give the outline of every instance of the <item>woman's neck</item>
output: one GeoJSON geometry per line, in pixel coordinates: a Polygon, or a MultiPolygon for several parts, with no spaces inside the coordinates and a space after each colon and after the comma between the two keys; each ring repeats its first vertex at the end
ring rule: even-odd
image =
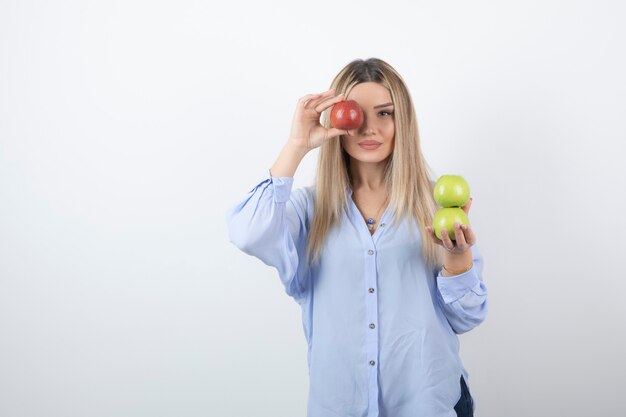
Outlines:
{"type": "Polygon", "coordinates": [[[386,163],[366,163],[353,161],[350,165],[350,174],[352,181],[352,187],[354,191],[376,192],[386,187],[385,170],[386,172],[386,163]]]}

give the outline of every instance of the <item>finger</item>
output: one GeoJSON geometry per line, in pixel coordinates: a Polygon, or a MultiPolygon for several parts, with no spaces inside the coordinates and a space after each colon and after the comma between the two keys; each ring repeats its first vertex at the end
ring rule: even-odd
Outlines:
{"type": "Polygon", "coordinates": [[[465,237],[467,244],[471,246],[475,244],[476,242],[476,237],[472,229],[469,225],[468,225],[463,224],[462,227],[465,237]]]}
{"type": "Polygon", "coordinates": [[[320,96],[322,94],[307,94],[299,99],[297,105],[301,108],[305,108],[308,103],[313,99],[320,96]]]}
{"type": "Polygon", "coordinates": [[[441,230],[441,238],[444,248],[445,248],[450,251],[454,249],[454,244],[448,235],[448,231],[445,228],[441,230]]]}
{"type": "Polygon", "coordinates": [[[332,138],[337,137],[344,134],[345,132],[345,130],[343,130],[335,128],[329,128],[331,129],[326,129],[325,138],[325,140],[331,139],[332,138]]]}
{"type": "Polygon", "coordinates": [[[470,198],[466,204],[466,205],[462,207],[462,208],[466,214],[468,214],[471,206],[472,204],[472,200],[473,200],[470,196],[470,198]]]}
{"type": "Polygon", "coordinates": [[[315,97],[308,101],[306,105],[306,108],[314,109],[322,102],[329,99],[330,98],[334,97],[334,89],[332,89],[325,92],[319,94],[315,97]]]}
{"type": "Polygon", "coordinates": [[[327,97],[319,102],[319,99],[316,105],[314,110],[321,114],[322,112],[340,102],[345,100],[345,98],[343,94],[339,94],[339,95],[332,97],[327,97]]]}
{"type": "Polygon", "coordinates": [[[441,242],[441,239],[438,238],[435,233],[432,227],[430,226],[426,226],[425,228],[426,232],[429,236],[434,237],[435,240],[441,242]]]}
{"type": "Polygon", "coordinates": [[[438,245],[443,246],[443,244],[442,240],[437,237],[432,228],[433,227],[427,226],[426,227],[426,232],[433,242],[438,245]]]}
{"type": "Polygon", "coordinates": [[[455,238],[458,249],[465,251],[468,247],[468,245],[465,238],[464,232],[462,228],[460,223],[455,223],[454,227],[455,231],[455,238]]]}

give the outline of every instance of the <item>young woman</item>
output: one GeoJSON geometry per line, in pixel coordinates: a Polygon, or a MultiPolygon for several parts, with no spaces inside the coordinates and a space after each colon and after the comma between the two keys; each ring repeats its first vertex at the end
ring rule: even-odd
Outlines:
{"type": "Polygon", "coordinates": [[[482,259],[475,246],[476,238],[470,226],[455,227],[455,241],[444,233],[441,240],[436,238],[430,226],[436,208],[432,194],[432,181],[420,149],[415,111],[408,91],[400,75],[387,63],[378,59],[352,61],[336,76],[329,91],[305,96],[297,103],[290,136],[268,174],[228,214],[231,241],[243,251],[276,268],[289,296],[301,305],[304,331],[308,344],[309,388],[308,417],[438,417],[473,416],[474,404],[466,384],[467,374],[460,359],[458,334],[469,331],[484,320],[487,310],[487,291],[481,277],[482,259]],[[365,113],[362,127],[347,132],[330,127],[327,116],[322,126],[320,116],[338,102],[347,99],[356,100],[365,113]],[[310,150],[320,147],[316,186],[292,191],[293,177],[301,160],[310,150]]]}

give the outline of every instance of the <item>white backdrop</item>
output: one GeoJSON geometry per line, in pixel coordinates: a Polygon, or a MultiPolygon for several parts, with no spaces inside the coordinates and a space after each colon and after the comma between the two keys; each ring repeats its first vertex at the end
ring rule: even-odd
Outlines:
{"type": "MultiPolygon", "coordinates": [[[[471,216],[485,260],[485,280],[490,292],[490,315],[478,329],[461,336],[462,354],[480,417],[571,416],[613,416],[625,413],[626,265],[624,258],[626,69],[626,7],[622,1],[322,1],[307,3],[118,0],[98,1],[0,0],[0,415],[9,417],[88,416],[305,416],[307,390],[306,347],[297,304],[285,295],[275,271],[235,249],[228,241],[224,214],[270,167],[287,137],[294,107],[300,95],[326,90],[337,71],[354,58],[380,57],[393,65],[404,77],[414,97],[426,157],[436,174],[458,173],[468,178],[474,199],[471,216]]],[[[308,155],[296,176],[296,187],[311,184],[317,154],[308,155]]]]}

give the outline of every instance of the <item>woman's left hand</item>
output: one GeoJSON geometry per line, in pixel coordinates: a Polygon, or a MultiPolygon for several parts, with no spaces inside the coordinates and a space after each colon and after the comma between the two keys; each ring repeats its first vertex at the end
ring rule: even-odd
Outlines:
{"type": "MultiPolygon", "coordinates": [[[[470,225],[460,225],[456,222],[455,227],[455,240],[453,240],[449,237],[446,229],[441,230],[442,239],[437,238],[431,226],[427,226],[426,230],[432,240],[437,244],[443,247],[449,254],[461,254],[467,251],[476,242],[476,238],[472,230],[470,225]]],[[[466,205],[462,207],[465,213],[468,214],[472,203],[471,197],[466,205]]]]}

